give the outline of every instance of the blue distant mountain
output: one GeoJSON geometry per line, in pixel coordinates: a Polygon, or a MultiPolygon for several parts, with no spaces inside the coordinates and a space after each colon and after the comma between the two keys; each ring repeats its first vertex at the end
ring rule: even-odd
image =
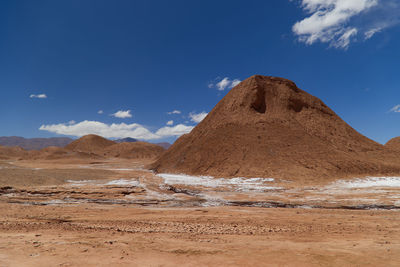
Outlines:
{"type": "MultiPolygon", "coordinates": [[[[27,138],[16,136],[4,136],[0,138],[0,146],[7,146],[11,147],[18,146],[26,150],[39,150],[51,146],[60,147],[64,147],[71,143],[71,142],[75,140],[67,137],[38,138],[27,138]]],[[[134,138],[127,137],[129,138],[125,138],[114,140],[113,141],[117,143],[129,142],[137,142],[140,141],[134,138]]],[[[168,149],[172,144],[165,142],[162,143],[154,143],[166,149],[168,149]]]]}
{"type": "Polygon", "coordinates": [[[138,140],[134,138],[127,137],[127,138],[120,139],[114,140],[116,143],[131,142],[137,142],[138,140]]]}
{"type": "Polygon", "coordinates": [[[27,150],[39,150],[46,147],[53,146],[59,147],[63,147],[75,140],[70,138],[64,137],[42,138],[27,138],[15,136],[6,136],[8,137],[3,136],[5,137],[0,137],[0,145],[3,146],[11,146],[9,147],[18,146],[27,150]]]}

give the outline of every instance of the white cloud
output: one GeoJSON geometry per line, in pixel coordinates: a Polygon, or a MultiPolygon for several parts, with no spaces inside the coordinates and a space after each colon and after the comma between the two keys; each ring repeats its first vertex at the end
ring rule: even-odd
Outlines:
{"type": "Polygon", "coordinates": [[[332,46],[338,48],[347,49],[350,43],[355,37],[359,31],[359,27],[363,28],[364,26],[351,26],[351,19],[359,15],[364,15],[374,7],[378,6],[378,0],[302,0],[301,6],[309,15],[309,16],[295,24],[292,29],[294,33],[298,36],[300,41],[310,45],[318,41],[325,43],[329,43],[332,46]]]}
{"type": "Polygon", "coordinates": [[[102,111],[104,110],[100,110],[96,113],[101,114],[105,113],[102,111]]]}
{"type": "Polygon", "coordinates": [[[67,123],[70,125],[72,125],[76,123],[76,121],[72,120],[67,123]]]}
{"type": "Polygon", "coordinates": [[[165,124],[169,125],[173,125],[174,123],[174,121],[172,120],[170,120],[165,124]]]}
{"type": "Polygon", "coordinates": [[[389,111],[392,112],[400,113],[400,104],[395,106],[389,111]]]}
{"type": "Polygon", "coordinates": [[[181,124],[179,124],[173,127],[164,127],[159,129],[155,134],[161,137],[178,136],[180,136],[190,132],[194,127],[181,124]]]}
{"type": "Polygon", "coordinates": [[[175,114],[181,114],[181,111],[177,110],[174,110],[170,112],[168,112],[166,113],[170,115],[175,114]]]}
{"type": "Polygon", "coordinates": [[[241,81],[239,79],[235,79],[231,82],[231,86],[232,88],[238,85],[241,81]]]}
{"type": "Polygon", "coordinates": [[[337,41],[332,45],[337,48],[348,48],[349,45],[352,37],[356,35],[358,31],[356,28],[348,28],[337,41]]]}
{"type": "Polygon", "coordinates": [[[94,134],[102,136],[106,138],[123,138],[130,137],[145,140],[151,140],[174,136],[179,136],[186,133],[189,133],[194,127],[181,124],[171,127],[166,127],[160,128],[155,134],[143,126],[137,123],[129,124],[122,123],[118,124],[106,124],[101,122],[85,120],[81,122],[72,124],[68,123],[64,123],[48,125],[43,125],[38,129],[59,134],[80,137],[89,134],[94,134]]]}
{"type": "Polygon", "coordinates": [[[196,123],[200,123],[208,114],[207,112],[203,112],[199,113],[190,113],[189,116],[191,118],[191,122],[192,121],[196,123]]]}
{"type": "Polygon", "coordinates": [[[131,114],[131,110],[122,111],[121,109],[121,111],[117,111],[116,113],[111,114],[111,116],[113,116],[117,118],[131,118],[132,116],[131,114]]]}
{"type": "Polygon", "coordinates": [[[231,83],[230,79],[227,77],[224,78],[216,84],[218,90],[222,91],[226,89],[231,83]]]}
{"type": "Polygon", "coordinates": [[[228,88],[230,89],[234,87],[240,83],[241,81],[238,79],[231,80],[229,77],[226,77],[222,79],[219,77],[217,77],[214,81],[209,83],[208,86],[208,88],[217,88],[217,90],[222,91],[223,91],[228,88]]]}
{"type": "Polygon", "coordinates": [[[364,37],[366,41],[367,40],[373,37],[374,35],[382,30],[379,26],[378,28],[375,28],[371,29],[364,33],[364,37]]]}
{"type": "Polygon", "coordinates": [[[47,95],[45,94],[32,94],[31,93],[30,98],[36,98],[43,99],[47,98],[47,95]]]}

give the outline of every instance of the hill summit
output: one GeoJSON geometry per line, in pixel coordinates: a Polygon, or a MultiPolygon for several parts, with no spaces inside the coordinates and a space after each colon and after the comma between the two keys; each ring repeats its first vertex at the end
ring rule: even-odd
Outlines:
{"type": "Polygon", "coordinates": [[[157,172],[183,173],[197,175],[210,175],[218,177],[269,177],[293,179],[313,179],[319,177],[342,177],[350,175],[396,172],[400,170],[400,165],[392,165],[376,160],[372,155],[384,153],[385,147],[362,135],[352,128],[319,99],[298,88],[294,82],[283,78],[255,75],[245,80],[231,90],[214,108],[203,121],[196,126],[190,133],[182,136],[150,167],[157,172]]]}
{"type": "Polygon", "coordinates": [[[102,150],[109,146],[116,144],[116,142],[107,139],[97,135],[91,134],[82,137],[72,142],[65,147],[65,149],[70,150],[76,152],[93,153],[97,153],[102,150]]]}
{"type": "Polygon", "coordinates": [[[388,141],[385,145],[386,148],[397,151],[400,151],[400,137],[395,137],[388,141]]]}

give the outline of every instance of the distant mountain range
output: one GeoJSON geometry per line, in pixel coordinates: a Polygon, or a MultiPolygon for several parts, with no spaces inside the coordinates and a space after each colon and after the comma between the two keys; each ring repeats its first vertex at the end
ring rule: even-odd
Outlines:
{"type": "Polygon", "coordinates": [[[67,137],[40,138],[26,138],[15,136],[11,136],[9,137],[0,137],[0,145],[3,146],[18,146],[24,149],[29,150],[39,150],[50,146],[63,147],[75,140],[67,137]]]}
{"type": "Polygon", "coordinates": [[[134,138],[126,137],[128,138],[118,139],[113,141],[117,143],[130,142],[137,142],[138,140],[134,138]]]}
{"type": "MultiPolygon", "coordinates": [[[[39,150],[51,146],[60,147],[64,147],[71,143],[74,139],[66,137],[39,138],[27,138],[15,136],[0,137],[0,146],[5,146],[12,147],[17,146],[22,148],[26,150],[39,150]]],[[[129,142],[127,143],[133,142],[137,142],[137,139],[128,137],[123,139],[113,140],[114,142],[118,143],[129,142]]],[[[166,149],[168,149],[172,144],[165,142],[162,143],[154,143],[166,149]]]]}

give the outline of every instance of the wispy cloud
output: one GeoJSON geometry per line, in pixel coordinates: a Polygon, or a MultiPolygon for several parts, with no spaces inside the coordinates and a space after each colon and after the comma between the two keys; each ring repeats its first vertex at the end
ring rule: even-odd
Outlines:
{"type": "Polygon", "coordinates": [[[173,120],[169,120],[169,122],[168,120],[166,124],[170,126],[174,124],[174,121],[173,120]]]}
{"type": "Polygon", "coordinates": [[[47,95],[45,94],[32,94],[31,93],[30,98],[36,98],[43,99],[47,98],[47,95]]]}
{"type": "Polygon", "coordinates": [[[174,110],[170,112],[168,112],[166,113],[170,115],[175,114],[181,114],[181,111],[177,110],[174,110]]]}
{"type": "Polygon", "coordinates": [[[207,112],[195,113],[193,113],[193,112],[189,114],[189,116],[191,120],[192,121],[196,123],[200,123],[208,114],[207,112]]]}
{"type": "Polygon", "coordinates": [[[130,118],[132,117],[131,112],[131,110],[127,110],[125,111],[119,110],[121,111],[117,111],[116,113],[111,114],[111,116],[118,118],[130,118]]]}
{"type": "Polygon", "coordinates": [[[102,111],[104,110],[100,110],[96,113],[101,114],[105,113],[102,111]]]}
{"type": "Polygon", "coordinates": [[[163,127],[156,131],[156,135],[160,136],[160,138],[163,137],[180,136],[184,134],[189,133],[194,127],[181,124],[178,124],[178,125],[171,127],[163,127]]]}
{"type": "Polygon", "coordinates": [[[305,43],[311,45],[317,42],[328,43],[329,46],[341,49],[347,49],[351,42],[355,41],[360,34],[363,40],[367,40],[373,37],[377,33],[385,29],[398,23],[399,19],[400,3],[396,0],[302,0],[300,7],[309,15],[302,20],[295,23],[292,29],[295,35],[297,35],[300,41],[305,43]]]}
{"type": "Polygon", "coordinates": [[[209,88],[217,88],[217,90],[222,91],[223,91],[228,88],[230,89],[234,87],[240,83],[241,81],[238,79],[234,79],[232,80],[228,77],[226,77],[222,79],[220,78],[215,79],[214,82],[210,82],[208,85],[209,88]]]}
{"type": "Polygon", "coordinates": [[[367,40],[373,37],[376,33],[381,32],[383,28],[379,27],[375,28],[373,28],[364,33],[364,37],[366,41],[367,40]]]}
{"type": "Polygon", "coordinates": [[[391,109],[390,108],[390,112],[400,113],[400,104],[395,106],[391,109]]]}
{"type": "Polygon", "coordinates": [[[90,121],[86,120],[81,122],[72,124],[68,123],[64,123],[48,125],[42,125],[39,129],[41,130],[59,134],[80,137],[89,134],[96,134],[108,138],[123,138],[130,137],[143,140],[150,140],[159,139],[167,137],[179,136],[190,132],[195,127],[179,124],[173,127],[166,126],[159,129],[154,133],[145,127],[137,123],[129,124],[122,123],[118,124],[108,124],[96,121],[90,121]]]}

